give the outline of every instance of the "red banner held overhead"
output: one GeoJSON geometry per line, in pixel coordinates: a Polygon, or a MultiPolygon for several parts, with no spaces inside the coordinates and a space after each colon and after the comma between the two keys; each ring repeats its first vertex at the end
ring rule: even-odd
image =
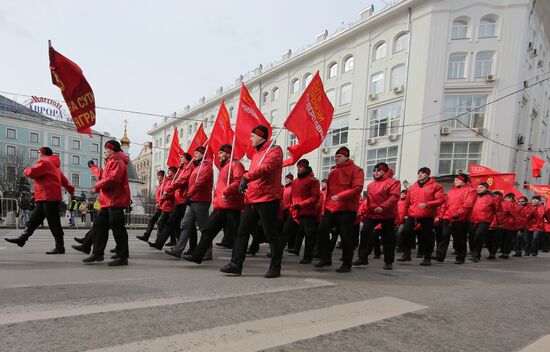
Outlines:
{"type": "Polygon", "coordinates": [[[234,157],[238,159],[242,158],[246,154],[250,160],[255,152],[250,143],[250,135],[253,128],[259,125],[266,125],[269,131],[267,139],[270,139],[272,134],[272,128],[254,102],[243,82],[241,89],[239,105],[237,111],[237,116],[235,132],[236,134],[234,150],[234,157]]]}
{"type": "Polygon", "coordinates": [[[78,65],[56,51],[50,44],[49,47],[49,55],[51,76],[53,84],[59,87],[75,124],[76,128],[79,133],[91,134],[90,127],[95,125],[96,120],[95,107],[95,99],[94,94],[82,71],[78,65]]]}
{"type": "Polygon", "coordinates": [[[208,138],[204,130],[203,124],[201,123],[188,149],[188,153],[192,156],[196,148],[200,146],[205,146],[205,145],[208,140],[208,138]]]}
{"type": "Polygon", "coordinates": [[[532,191],[537,194],[546,199],[549,199],[550,197],[550,185],[533,185],[527,184],[526,186],[532,191]]]}
{"type": "Polygon", "coordinates": [[[174,166],[178,167],[180,164],[180,156],[184,154],[184,152],[179,143],[178,131],[177,127],[174,127],[174,130],[170,149],[169,154],[167,161],[167,166],[174,166]]]}
{"type": "Polygon", "coordinates": [[[480,175],[493,174],[497,174],[500,173],[485,166],[473,164],[469,164],[469,170],[470,176],[480,175]]]}
{"type": "Polygon", "coordinates": [[[533,178],[537,178],[541,176],[541,173],[545,160],[544,160],[533,155],[534,156],[531,156],[532,176],[533,178]]]}
{"type": "Polygon", "coordinates": [[[291,157],[283,162],[283,166],[287,166],[295,164],[303,155],[312,151],[319,147],[323,142],[325,138],[332,121],[334,109],[325,92],[319,73],[318,71],[290,113],[284,124],[287,129],[296,135],[298,142],[296,145],[287,148],[291,155],[291,157]]]}
{"type": "Polygon", "coordinates": [[[209,148],[214,156],[214,162],[219,169],[220,165],[219,159],[216,156],[219,149],[222,145],[227,144],[231,144],[233,140],[234,133],[231,127],[229,114],[226,108],[224,101],[222,100],[220,107],[214,126],[212,130],[211,135],[209,142],[209,148]]]}
{"type": "Polygon", "coordinates": [[[499,191],[503,193],[504,196],[507,193],[513,193],[517,196],[520,196],[522,194],[515,188],[515,184],[516,174],[514,173],[492,173],[494,174],[474,175],[475,176],[470,175],[470,181],[474,187],[478,186],[482,182],[488,182],[490,191],[499,191]]]}

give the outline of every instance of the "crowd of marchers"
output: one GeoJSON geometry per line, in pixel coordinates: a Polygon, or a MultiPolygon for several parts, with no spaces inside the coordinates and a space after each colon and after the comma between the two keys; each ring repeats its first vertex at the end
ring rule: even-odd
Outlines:
{"type": "MultiPolygon", "coordinates": [[[[265,278],[280,277],[285,247],[288,254],[303,255],[300,264],[321,268],[332,266],[334,249],[342,248],[341,264],[335,271],[342,273],[350,272],[353,266],[369,265],[369,256],[383,257],[383,269],[392,271],[396,253],[400,254],[397,262],[411,262],[414,249],[421,266],[432,266],[432,261],[445,262],[451,241],[456,264],[464,264],[467,257],[473,262],[479,262],[486,247],[488,260],[537,255],[540,250],[548,251],[550,237],[547,232],[550,215],[538,195],[529,200],[511,193],[491,192],[487,183],[482,182],[474,188],[465,173],[455,177],[453,188],[445,194],[443,187],[432,177],[430,167],[419,167],[417,181],[407,189],[402,189],[400,181],[394,178],[394,171],[384,162],[377,163],[372,170],[372,181],[365,187],[365,171],[351,159],[349,148],[341,147],[335,152],[335,165],[323,181],[316,179],[307,159],[302,159],[296,164],[297,178],[288,173],[282,185],[283,151],[268,138],[269,132],[267,126],[259,125],[251,131],[250,142],[255,151],[247,171],[239,159],[232,158],[232,145],[224,144],[218,149],[219,173],[214,186],[213,161],[205,157],[205,148],[199,145],[193,154],[180,155],[180,165],[157,171],[156,209],[144,234],[136,237],[157,251],[166,248],[166,254],[199,264],[212,258],[212,249],[215,237],[223,231],[223,238],[215,244],[232,250],[231,260],[219,270],[225,274],[241,275],[246,255],[256,255],[262,242],[269,242],[269,265],[265,278]],[[156,224],[156,240],[149,240],[156,224]]],[[[92,227],[72,248],[90,255],[82,260],[86,263],[103,262],[110,229],[116,242],[109,266],[127,265],[129,256],[128,239],[123,213],[130,203],[127,168],[128,159],[115,139],[105,143],[105,167],[101,169],[91,161],[87,164],[98,180],[94,186],[94,192],[99,194],[100,209],[94,219],[92,227]]],[[[35,165],[25,170],[25,175],[34,180],[36,207],[29,216],[26,229],[19,237],[5,239],[22,247],[46,217],[56,246],[48,254],[65,254],[64,236],[59,217],[62,186],[73,195],[74,188],[59,169],[59,159],[48,146],[39,150],[39,159],[35,165]]]]}

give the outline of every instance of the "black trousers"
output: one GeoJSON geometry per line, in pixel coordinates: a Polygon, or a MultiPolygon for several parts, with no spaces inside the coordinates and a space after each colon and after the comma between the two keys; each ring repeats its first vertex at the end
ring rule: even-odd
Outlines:
{"type": "Polygon", "coordinates": [[[247,252],[253,255],[254,255],[258,252],[260,248],[260,244],[267,242],[267,241],[264,234],[263,229],[260,223],[258,223],[252,233],[252,240],[248,248],[247,252]]]}
{"type": "Polygon", "coordinates": [[[317,234],[314,216],[300,216],[297,223],[291,216],[288,216],[283,226],[283,239],[287,240],[289,248],[293,248],[297,252],[299,252],[305,236],[305,246],[303,258],[307,260],[312,260],[317,234]],[[294,245],[289,241],[294,237],[294,245]]]}
{"type": "Polygon", "coordinates": [[[482,249],[485,242],[490,224],[489,222],[484,222],[478,223],[473,224],[473,241],[471,249],[471,254],[472,258],[480,259],[482,249]]]}
{"type": "Polygon", "coordinates": [[[87,232],[85,236],[82,244],[81,244],[83,248],[86,248],[91,250],[92,247],[94,242],[94,232],[93,228],[87,232]]]}
{"type": "Polygon", "coordinates": [[[440,259],[445,259],[450,241],[451,235],[453,239],[453,247],[456,252],[456,259],[460,261],[464,261],[467,253],[467,235],[469,224],[469,222],[451,222],[447,220],[442,220],[442,229],[440,241],[437,246],[436,256],[440,259]]]}
{"type": "Polygon", "coordinates": [[[93,224],[92,230],[94,231],[94,239],[93,254],[103,256],[108,239],[109,227],[112,231],[116,244],[116,253],[122,258],[128,258],[129,254],[128,245],[128,235],[125,226],[125,219],[124,208],[102,208],[98,213],[93,224]]]}
{"type": "Polygon", "coordinates": [[[59,213],[59,201],[37,201],[35,209],[31,213],[29,219],[26,224],[27,228],[22,235],[27,240],[42,223],[43,223],[44,219],[47,219],[50,230],[55,240],[55,247],[58,249],[64,248],[64,233],[61,225],[59,213]]]}
{"type": "Polygon", "coordinates": [[[390,264],[394,262],[396,242],[395,227],[394,228],[395,219],[367,219],[363,224],[360,234],[360,243],[358,252],[358,256],[363,259],[368,259],[368,255],[372,252],[376,242],[375,237],[378,235],[374,233],[375,227],[380,223],[382,226],[382,241],[384,258],[384,262],[390,264]]]}
{"type": "Polygon", "coordinates": [[[234,233],[230,237],[234,236],[238,228],[240,219],[240,210],[224,209],[216,210],[216,209],[211,212],[207,223],[201,233],[200,240],[193,252],[193,256],[197,258],[203,258],[208,250],[211,246],[213,240],[222,229],[224,229],[224,239],[225,237],[225,231],[231,231],[234,233]]]}
{"type": "Polygon", "coordinates": [[[518,232],[517,230],[503,230],[502,237],[501,248],[501,252],[504,254],[508,255],[512,252],[513,244],[518,232]]]}
{"type": "Polygon", "coordinates": [[[318,234],[320,258],[325,261],[331,261],[333,249],[329,235],[335,227],[336,227],[341,237],[342,247],[342,255],[343,263],[342,265],[351,267],[353,258],[355,238],[354,224],[356,213],[352,211],[335,212],[325,211],[319,227],[318,234]]]}
{"type": "Polygon", "coordinates": [[[166,223],[167,224],[163,226],[162,231],[157,231],[157,237],[154,244],[160,247],[164,245],[169,238],[177,233],[179,233],[181,220],[182,220],[185,213],[186,208],[186,204],[177,204],[174,208],[170,214],[166,223]]]}
{"type": "MultiPolygon", "coordinates": [[[[157,224],[157,236],[162,232],[168,221],[170,216],[171,212],[166,212],[162,211],[161,214],[158,219],[157,224]]],[[[174,240],[175,242],[175,233],[171,233],[170,236],[171,240],[174,240]]]]}
{"type": "Polygon", "coordinates": [[[245,257],[250,235],[256,228],[258,221],[260,221],[266,238],[270,245],[271,251],[271,261],[270,268],[280,269],[283,252],[283,241],[280,234],[277,229],[277,215],[280,204],[280,200],[273,200],[275,201],[250,204],[246,204],[242,214],[234,247],[232,253],[232,262],[242,268],[245,257]]]}
{"type": "Polygon", "coordinates": [[[490,254],[491,255],[496,255],[501,245],[502,241],[502,234],[503,230],[500,228],[494,228],[489,230],[488,231],[488,232],[486,240],[487,247],[490,254]]]}
{"type": "Polygon", "coordinates": [[[433,229],[434,218],[416,218],[408,217],[405,222],[402,239],[402,247],[405,254],[410,255],[412,249],[414,245],[414,228],[417,222],[421,224],[421,230],[418,239],[419,248],[417,249],[421,252],[425,259],[430,259],[434,248],[434,241],[435,241],[433,229]]]}
{"type": "MultiPolygon", "coordinates": [[[[162,213],[161,209],[157,208],[156,208],[155,212],[151,218],[149,220],[148,225],[144,234],[145,236],[146,234],[147,238],[150,236],[153,230],[155,225],[162,213]]],[[[157,229],[157,233],[160,233],[159,229],[158,231],[157,229]]]]}

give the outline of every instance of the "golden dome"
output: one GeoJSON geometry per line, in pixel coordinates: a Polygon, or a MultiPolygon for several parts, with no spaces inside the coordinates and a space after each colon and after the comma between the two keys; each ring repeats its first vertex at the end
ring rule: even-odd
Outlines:
{"type": "Polygon", "coordinates": [[[126,120],[124,120],[124,134],[120,141],[121,145],[124,146],[128,146],[130,145],[130,141],[127,135],[127,127],[128,121],[126,120]]]}

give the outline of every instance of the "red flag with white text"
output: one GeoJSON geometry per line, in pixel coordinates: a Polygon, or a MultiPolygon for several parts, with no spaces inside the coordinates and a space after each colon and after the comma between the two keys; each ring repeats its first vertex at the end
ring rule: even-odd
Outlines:
{"type": "Polygon", "coordinates": [[[178,167],[180,164],[180,156],[184,154],[184,152],[179,143],[178,131],[177,127],[174,127],[174,130],[170,149],[167,161],[167,166],[174,166],[178,167]]]}
{"type": "Polygon", "coordinates": [[[253,128],[259,125],[265,125],[268,129],[268,141],[271,137],[272,133],[272,127],[260,111],[243,83],[241,88],[239,105],[237,111],[237,117],[235,130],[236,136],[235,144],[233,153],[235,158],[240,159],[246,154],[250,160],[256,150],[250,145],[250,135],[253,128]]]}
{"type": "Polygon", "coordinates": [[[535,185],[527,184],[526,187],[535,193],[546,199],[549,199],[550,197],[550,185],[535,185]]]}
{"type": "Polygon", "coordinates": [[[470,176],[480,175],[491,174],[497,174],[500,173],[496,171],[489,168],[485,166],[474,164],[469,164],[469,172],[470,176]]]}
{"type": "Polygon", "coordinates": [[[219,169],[220,165],[219,159],[215,157],[221,146],[225,144],[231,144],[233,140],[234,133],[231,127],[229,114],[227,110],[223,100],[222,100],[218,114],[213,128],[211,134],[209,142],[209,149],[211,150],[214,157],[214,162],[219,169]]]}
{"type": "Polygon", "coordinates": [[[57,52],[50,44],[49,49],[49,58],[52,83],[60,88],[62,94],[78,132],[91,135],[91,131],[90,127],[95,125],[96,119],[94,94],[81,69],[77,64],[57,52]]]}
{"type": "Polygon", "coordinates": [[[296,135],[298,142],[296,145],[287,148],[291,155],[291,157],[283,162],[283,166],[287,166],[295,164],[303,155],[312,151],[319,147],[323,142],[330,127],[332,121],[334,109],[325,92],[319,73],[317,72],[287,118],[284,124],[287,129],[296,135]]]}
{"type": "Polygon", "coordinates": [[[516,173],[493,173],[493,174],[473,175],[473,177],[470,173],[470,181],[474,187],[478,186],[482,182],[488,182],[490,191],[499,191],[503,193],[504,196],[507,193],[513,193],[517,196],[521,196],[521,192],[515,188],[516,173]]]}

